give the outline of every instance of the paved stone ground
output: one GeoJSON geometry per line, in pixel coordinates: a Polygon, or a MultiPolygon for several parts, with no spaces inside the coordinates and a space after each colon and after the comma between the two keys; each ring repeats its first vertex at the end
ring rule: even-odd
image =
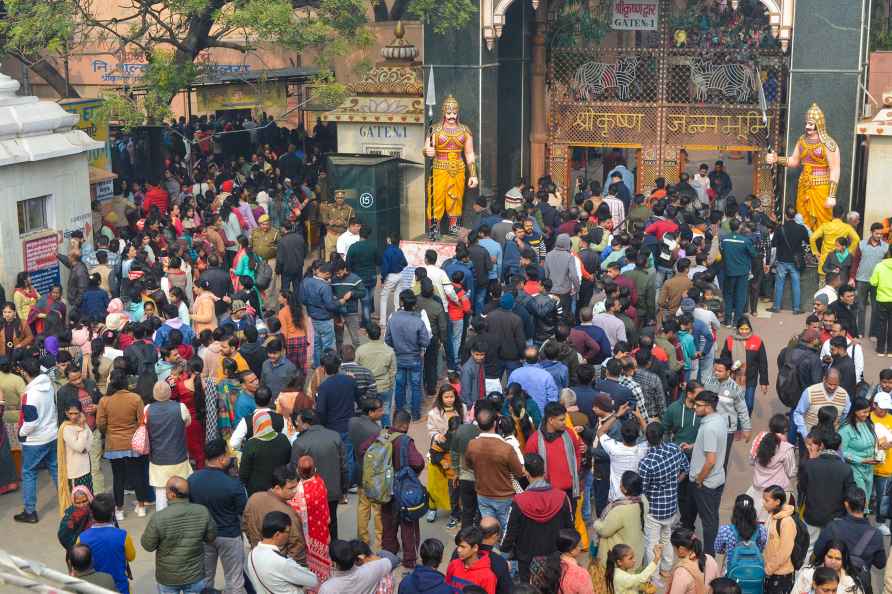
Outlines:
{"type": "MultiPolygon", "coordinates": [[[[47,475],[43,473],[40,481],[38,510],[41,520],[37,525],[16,524],[11,517],[22,508],[21,496],[18,492],[0,496],[0,524],[2,537],[0,547],[16,555],[43,562],[56,569],[65,570],[64,558],[56,537],[59,518],[54,490],[47,475]]],[[[760,313],[754,320],[755,331],[766,341],[772,385],[775,377],[777,354],[793,334],[800,332],[804,324],[804,316],[794,316],[788,312],[772,315],[763,310],[769,305],[764,303],[760,305],[760,313]]],[[[131,533],[137,548],[137,558],[132,567],[135,580],[130,584],[133,594],[148,594],[156,591],[153,576],[153,556],[140,548],[139,540],[147,520],[138,518],[131,512],[121,525],[131,533]]],[[[748,489],[751,483],[751,472],[745,443],[735,443],[730,460],[729,475],[721,506],[721,521],[727,523],[735,497],[748,489]]],[[[772,389],[767,396],[758,391],[754,417],[755,430],[764,430],[771,415],[784,410],[772,389]]],[[[349,504],[340,506],[338,519],[342,537],[352,537],[356,532],[355,516],[356,496],[351,494],[349,504]]],[[[451,549],[455,531],[446,530],[446,517],[434,523],[421,522],[422,539],[435,536],[447,543],[447,556],[451,549]]],[[[880,370],[886,366],[886,360],[875,356],[872,342],[866,341],[864,345],[865,357],[865,374],[868,381],[876,382],[880,370]]],[[[427,440],[425,423],[413,423],[411,433],[420,449],[427,440]]],[[[880,591],[882,587],[882,573],[874,571],[874,591],[880,591]]],[[[222,571],[217,572],[217,588],[222,587],[222,571]]],[[[107,468],[106,477],[110,481],[111,471],[107,468]]],[[[722,337],[728,333],[723,328],[722,337]]]]}

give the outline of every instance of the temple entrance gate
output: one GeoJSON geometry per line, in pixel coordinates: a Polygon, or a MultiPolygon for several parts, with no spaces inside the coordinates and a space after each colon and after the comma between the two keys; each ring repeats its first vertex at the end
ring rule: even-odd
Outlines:
{"type": "MultiPolygon", "coordinates": [[[[636,191],[647,192],[659,176],[674,184],[685,164],[684,151],[710,151],[741,156],[753,164],[753,192],[767,204],[773,203],[775,179],[771,169],[761,161],[768,146],[778,146],[784,131],[788,61],[772,33],[766,8],[757,0],[741,0],[736,11],[722,1],[652,0],[591,0],[591,19],[603,19],[606,29],[598,42],[586,41],[573,21],[573,8],[565,4],[549,10],[547,45],[547,169],[557,183],[571,190],[576,185],[571,173],[579,168],[577,147],[623,147],[629,168],[636,172],[636,191]],[[652,27],[614,30],[613,26],[652,27]]],[[[691,174],[698,163],[690,163],[687,169],[691,174]]]]}

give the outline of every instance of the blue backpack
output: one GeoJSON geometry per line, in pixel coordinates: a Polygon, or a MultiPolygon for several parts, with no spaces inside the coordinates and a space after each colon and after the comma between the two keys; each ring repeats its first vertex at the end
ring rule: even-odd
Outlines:
{"type": "Polygon", "coordinates": [[[737,538],[737,544],[726,556],[726,576],[738,583],[743,594],[763,594],[763,585],[766,574],[765,573],[763,556],[756,542],[757,533],[753,534],[750,540],[746,541],[742,540],[736,528],[732,526],[737,538]]]}
{"type": "Polygon", "coordinates": [[[427,490],[420,481],[416,473],[408,464],[409,444],[410,439],[404,435],[399,447],[400,462],[402,466],[395,474],[393,478],[393,500],[402,521],[411,522],[418,520],[428,512],[429,507],[427,490]]]}

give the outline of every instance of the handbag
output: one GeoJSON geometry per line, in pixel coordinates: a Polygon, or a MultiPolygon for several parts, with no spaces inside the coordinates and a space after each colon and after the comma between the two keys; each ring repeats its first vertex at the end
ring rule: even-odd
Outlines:
{"type": "Polygon", "coordinates": [[[804,271],[806,267],[805,258],[801,250],[793,250],[793,249],[786,236],[783,226],[782,224],[780,227],[780,232],[784,242],[792,254],[795,268],[800,272],[804,271]]]}
{"type": "Polygon", "coordinates": [[[151,450],[147,426],[148,418],[148,404],[144,410],[144,419],[131,438],[131,450],[139,456],[144,456],[149,454],[151,450]]]}

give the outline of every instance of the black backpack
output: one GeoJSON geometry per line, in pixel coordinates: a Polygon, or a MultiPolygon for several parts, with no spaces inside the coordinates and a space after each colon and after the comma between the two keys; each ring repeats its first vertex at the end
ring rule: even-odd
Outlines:
{"type": "MultiPolygon", "coordinates": [[[[794,521],[796,526],[796,532],[793,549],[791,553],[791,561],[797,572],[804,564],[810,541],[810,537],[806,526],[798,514],[794,512],[791,517],[794,521]]],[[[779,535],[780,533],[781,519],[778,518],[776,528],[779,535]]]]}
{"type": "Polygon", "coordinates": [[[784,351],[780,360],[781,362],[776,381],[776,390],[781,401],[785,405],[790,408],[795,408],[799,402],[803,389],[800,384],[798,372],[793,356],[794,349],[787,347],[784,351]]]}

